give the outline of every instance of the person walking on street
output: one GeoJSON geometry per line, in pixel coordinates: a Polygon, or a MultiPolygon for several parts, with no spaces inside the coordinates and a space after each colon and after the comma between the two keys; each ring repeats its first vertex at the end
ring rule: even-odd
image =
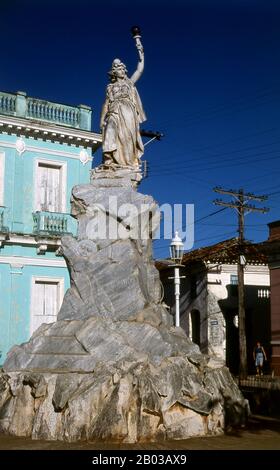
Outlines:
{"type": "Polygon", "coordinates": [[[263,347],[259,341],[256,344],[256,345],[253,352],[253,357],[255,362],[256,370],[256,375],[258,376],[263,375],[263,364],[267,359],[266,353],[263,347]]]}

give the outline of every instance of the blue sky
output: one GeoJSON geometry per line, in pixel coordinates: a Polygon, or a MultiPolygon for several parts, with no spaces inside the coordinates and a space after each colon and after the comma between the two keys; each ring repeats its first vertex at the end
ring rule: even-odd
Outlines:
{"type": "MultiPolygon", "coordinates": [[[[280,218],[280,137],[279,133],[280,101],[280,3],[268,0],[173,0],[169,2],[152,0],[117,1],[61,0],[36,1],[28,0],[0,0],[1,26],[0,30],[1,60],[0,89],[4,91],[25,91],[31,96],[77,105],[83,103],[93,107],[93,130],[99,130],[99,119],[108,78],[107,73],[114,58],[119,57],[127,66],[130,75],[134,72],[138,57],[129,29],[135,24],[141,26],[145,57],[145,70],[137,86],[148,119],[142,129],[164,132],[162,141],[147,145],[144,157],[149,163],[149,176],[140,186],[140,192],[152,194],[159,203],[195,204],[195,247],[208,245],[237,235],[237,216],[233,210],[227,209],[209,217],[203,218],[219,209],[212,202],[218,195],[213,192],[215,185],[236,189],[241,188],[257,194],[272,194],[264,205],[271,208],[267,215],[253,214],[246,215],[246,238],[252,241],[263,241],[268,237],[267,223],[280,218]]],[[[155,257],[165,257],[168,253],[168,241],[158,240],[155,244],[155,257]]],[[[100,151],[94,161],[100,163],[100,151]]]]}

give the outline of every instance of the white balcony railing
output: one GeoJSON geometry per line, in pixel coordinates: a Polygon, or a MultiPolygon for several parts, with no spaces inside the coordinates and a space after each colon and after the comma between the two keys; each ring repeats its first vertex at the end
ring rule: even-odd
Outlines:
{"type": "Polygon", "coordinates": [[[268,289],[258,289],[258,298],[269,298],[270,296],[270,290],[268,289]]]}
{"type": "Polygon", "coordinates": [[[16,95],[8,93],[0,92],[0,112],[4,114],[15,115],[16,113],[16,95]]]}
{"type": "Polygon", "coordinates": [[[70,214],[59,213],[40,211],[33,213],[33,219],[34,223],[33,232],[35,235],[52,236],[60,236],[64,234],[71,233],[75,235],[73,228],[71,230],[71,221],[73,220],[70,214]]]}
{"type": "Polygon", "coordinates": [[[91,130],[91,108],[85,105],[80,105],[76,107],[48,101],[29,97],[27,97],[25,92],[17,92],[16,94],[3,92],[0,91],[0,114],[20,117],[42,121],[50,122],[65,126],[87,130],[91,130]]]}
{"type": "Polygon", "coordinates": [[[31,98],[27,98],[27,118],[33,118],[39,120],[44,120],[73,127],[79,127],[79,119],[80,111],[78,108],[72,107],[35,99],[31,98]]]}

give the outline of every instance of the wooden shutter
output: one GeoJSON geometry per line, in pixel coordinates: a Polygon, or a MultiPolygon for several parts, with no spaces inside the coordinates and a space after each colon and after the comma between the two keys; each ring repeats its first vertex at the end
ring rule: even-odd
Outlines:
{"type": "Polygon", "coordinates": [[[32,314],[31,325],[31,334],[43,323],[51,323],[56,321],[56,319],[59,307],[59,282],[53,282],[35,281],[34,287],[33,298],[32,314]]]}
{"type": "Polygon", "coordinates": [[[38,210],[42,211],[55,212],[61,212],[62,208],[61,193],[61,168],[59,167],[47,165],[48,164],[39,163],[38,170],[37,190],[38,204],[38,210]]]}

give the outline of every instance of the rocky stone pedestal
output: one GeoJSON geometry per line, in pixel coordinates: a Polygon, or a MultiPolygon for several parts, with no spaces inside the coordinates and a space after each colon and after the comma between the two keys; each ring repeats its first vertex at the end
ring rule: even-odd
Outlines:
{"type": "Polygon", "coordinates": [[[198,347],[187,338],[183,330],[173,326],[173,319],[161,303],[162,289],[152,258],[152,235],[158,224],[158,207],[153,198],[135,191],[142,175],[130,169],[101,167],[93,171],[90,184],[74,187],[72,194],[72,212],[79,222],[78,240],[67,235],[62,241],[63,252],[70,270],[71,286],[66,294],[56,323],[42,325],[33,335],[29,342],[11,349],[0,375],[0,431],[20,436],[30,436],[36,439],[56,439],[73,441],[79,439],[102,439],[127,442],[178,439],[222,433],[226,425],[243,423],[246,413],[246,403],[227,369],[217,360],[201,354],[198,347]]]}

